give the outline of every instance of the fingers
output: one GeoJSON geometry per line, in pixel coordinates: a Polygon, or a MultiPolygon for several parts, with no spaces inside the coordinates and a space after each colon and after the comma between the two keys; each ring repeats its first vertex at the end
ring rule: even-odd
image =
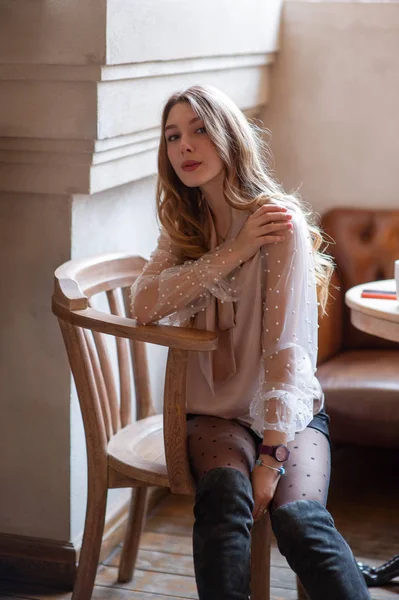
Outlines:
{"type": "Polygon", "coordinates": [[[280,212],[274,213],[266,212],[268,213],[261,214],[259,217],[259,222],[264,223],[281,221],[286,222],[288,222],[292,220],[292,214],[280,212]]]}
{"type": "Polygon", "coordinates": [[[255,226],[261,228],[265,226],[270,226],[271,228],[276,227],[282,228],[288,225],[292,224],[292,219],[291,215],[280,214],[272,215],[268,214],[263,216],[257,220],[255,226]]]}
{"type": "Polygon", "coordinates": [[[272,233],[276,235],[281,234],[279,235],[284,235],[293,229],[293,223],[270,223],[259,228],[258,233],[260,237],[272,233]]]}
{"type": "Polygon", "coordinates": [[[267,495],[262,494],[257,496],[259,497],[254,496],[254,505],[252,513],[254,520],[257,520],[267,514],[269,505],[271,501],[271,497],[267,494],[267,495]]]}
{"type": "Polygon", "coordinates": [[[267,213],[259,215],[257,219],[253,222],[256,227],[261,227],[267,225],[273,225],[277,224],[281,226],[285,226],[287,224],[292,223],[292,215],[284,213],[278,212],[280,213],[267,213]]]}
{"type": "Polygon", "coordinates": [[[286,207],[274,204],[264,204],[256,210],[254,214],[256,214],[260,212],[272,212],[274,211],[279,212],[281,211],[286,212],[288,209],[286,207]]]}
{"type": "Polygon", "coordinates": [[[264,205],[255,211],[252,215],[252,219],[257,219],[266,215],[269,215],[269,218],[272,217],[277,219],[280,218],[282,219],[288,215],[287,208],[275,205],[269,204],[268,205],[264,205]]]}
{"type": "Polygon", "coordinates": [[[280,236],[267,234],[256,239],[260,242],[260,245],[270,244],[276,242],[281,242],[285,240],[285,236],[280,236]]]}
{"type": "Polygon", "coordinates": [[[251,233],[255,236],[257,243],[263,245],[285,241],[287,233],[293,233],[293,225],[291,222],[293,215],[287,212],[285,207],[272,204],[265,204],[254,212],[248,219],[251,233]]]}
{"type": "Polygon", "coordinates": [[[268,505],[266,506],[262,504],[261,506],[260,503],[255,503],[254,508],[252,512],[252,515],[254,519],[254,521],[256,521],[264,516],[268,513],[268,505]]]}

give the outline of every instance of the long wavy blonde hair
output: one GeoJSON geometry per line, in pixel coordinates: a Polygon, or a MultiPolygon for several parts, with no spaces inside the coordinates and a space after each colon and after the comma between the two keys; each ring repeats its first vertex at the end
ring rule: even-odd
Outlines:
{"type": "Polygon", "coordinates": [[[225,200],[232,207],[238,210],[252,210],[266,203],[277,204],[291,209],[300,208],[305,218],[312,243],[318,299],[323,315],[328,313],[325,309],[328,299],[330,282],[335,266],[332,257],[319,250],[323,242],[328,244],[316,222],[316,213],[296,194],[287,194],[271,175],[267,162],[270,151],[263,137],[264,130],[249,121],[233,101],[225,94],[213,86],[201,86],[197,85],[175,93],[168,99],[163,110],[161,128],[161,137],[158,154],[158,174],[156,196],[157,219],[167,231],[176,249],[184,259],[197,259],[209,250],[209,233],[202,204],[203,200],[199,186],[191,188],[183,184],[174,171],[168,158],[164,130],[170,110],[178,103],[188,102],[196,115],[203,119],[206,132],[219,154],[225,166],[225,175],[223,186],[225,200]]]}

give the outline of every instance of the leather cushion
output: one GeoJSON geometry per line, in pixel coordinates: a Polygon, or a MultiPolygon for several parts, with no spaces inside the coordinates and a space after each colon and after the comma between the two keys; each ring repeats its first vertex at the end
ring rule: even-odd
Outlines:
{"type": "MultiPolygon", "coordinates": [[[[356,209],[340,207],[336,207],[323,215],[321,224],[324,231],[335,242],[328,247],[328,252],[334,257],[342,283],[342,296],[351,287],[367,282],[394,278],[394,261],[399,258],[399,210],[392,210],[356,209]]],[[[353,350],[361,348],[399,350],[399,344],[394,342],[370,335],[355,328],[350,321],[350,309],[345,305],[343,311],[343,321],[341,325],[343,338],[342,350],[353,350]]]]}
{"type": "Polygon", "coordinates": [[[330,430],[332,440],[337,442],[394,448],[399,448],[399,350],[349,350],[339,354],[319,366],[316,375],[324,391],[326,410],[331,417],[330,430]]]}

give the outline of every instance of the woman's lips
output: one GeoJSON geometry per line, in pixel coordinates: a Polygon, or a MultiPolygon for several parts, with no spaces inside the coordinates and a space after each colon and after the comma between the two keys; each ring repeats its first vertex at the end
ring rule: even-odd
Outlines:
{"type": "Polygon", "coordinates": [[[187,165],[181,168],[185,171],[193,171],[197,169],[201,164],[202,163],[193,163],[195,164],[187,165]]]}

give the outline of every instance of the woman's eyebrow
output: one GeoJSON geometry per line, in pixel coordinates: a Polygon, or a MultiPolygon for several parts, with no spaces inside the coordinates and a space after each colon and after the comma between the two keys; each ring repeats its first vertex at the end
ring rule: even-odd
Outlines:
{"type": "MultiPolygon", "coordinates": [[[[202,120],[200,117],[194,117],[189,121],[189,125],[197,121],[202,120]]],[[[170,124],[165,127],[165,131],[172,128],[177,128],[177,125],[173,124],[170,124]]]]}

